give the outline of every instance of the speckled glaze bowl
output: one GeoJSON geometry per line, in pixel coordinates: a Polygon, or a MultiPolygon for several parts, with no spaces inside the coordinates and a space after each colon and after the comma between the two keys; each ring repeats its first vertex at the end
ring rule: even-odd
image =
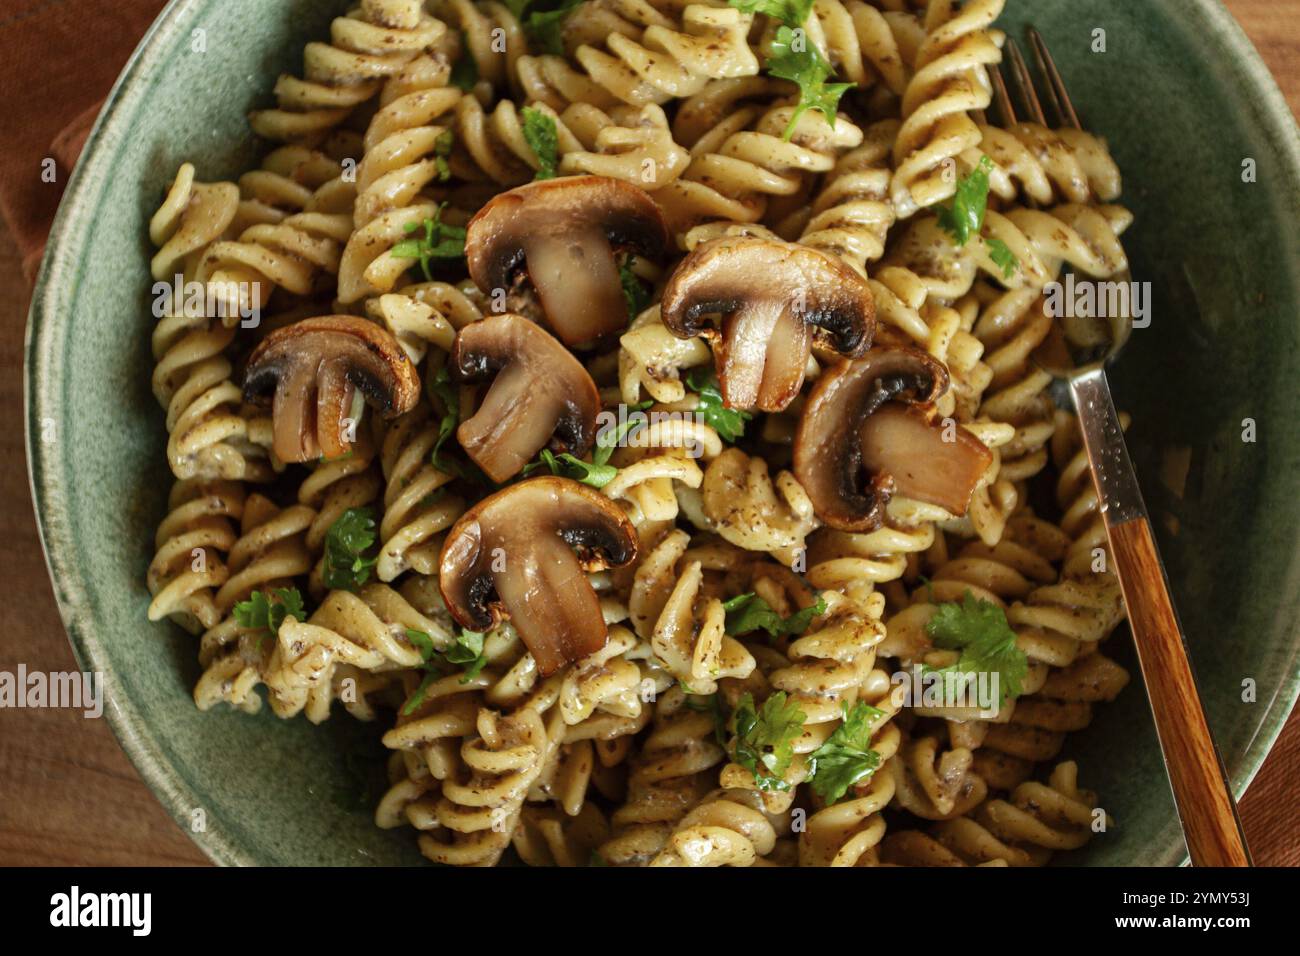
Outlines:
{"type": "MultiPolygon", "coordinates": [[[[149,218],[180,162],[190,159],[203,179],[232,178],[255,164],[258,148],[244,122],[248,108],[266,103],[278,73],[299,71],[304,41],[327,36],[330,17],[348,5],[314,0],[173,0],[142,42],[94,129],[54,225],[28,323],[26,371],[28,445],[32,485],[56,593],[73,647],[83,667],[106,673],[109,717],[125,749],[164,805],[189,833],[200,809],[205,827],[193,837],[216,862],[237,864],[393,864],[418,860],[411,833],[378,831],[370,818],[383,784],[381,729],[338,716],[321,726],[220,710],[201,716],[189,696],[198,673],[195,639],[170,625],[147,623],[144,577],[170,481],[163,459],[164,419],[150,392],[149,218]],[[195,30],[205,30],[206,53],[193,50],[195,30]]],[[[1113,377],[1118,404],[1136,418],[1129,434],[1215,730],[1238,792],[1244,791],[1281,727],[1297,694],[1300,509],[1295,490],[1300,467],[1300,297],[1300,146],[1293,117],[1252,48],[1225,10],[1212,0],[1096,0],[1082,4],[1014,0],[1000,25],[1015,35],[1032,19],[1047,37],[1088,127],[1110,139],[1137,221],[1124,238],[1135,278],[1154,283],[1153,322],[1135,334],[1113,377]],[[1190,456],[1185,482],[1168,481],[1166,462],[1190,456]],[[1096,29],[1105,30],[1106,53],[1092,52],[1096,29]],[[1255,160],[1257,181],[1242,182],[1246,159],[1255,160]],[[1257,441],[1242,441],[1245,419],[1255,422],[1257,441]]],[[[1185,855],[1140,679],[1066,746],[1118,825],[1064,862],[1104,865],[1176,865],[1185,855]]],[[[1118,636],[1114,651],[1137,672],[1127,636],[1118,636]]]]}

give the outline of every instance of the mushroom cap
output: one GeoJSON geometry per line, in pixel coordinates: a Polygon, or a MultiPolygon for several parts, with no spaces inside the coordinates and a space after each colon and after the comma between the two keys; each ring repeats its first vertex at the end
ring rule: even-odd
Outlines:
{"type": "Polygon", "coordinates": [[[608,634],[598,599],[585,572],[627,565],[637,556],[637,536],[631,522],[613,501],[591,488],[565,478],[546,476],[518,482],[478,502],[453,525],[444,542],[440,560],[439,586],[448,611],[464,627],[484,632],[508,617],[545,676],[604,647],[608,634]]]}
{"type": "Polygon", "coordinates": [[[413,364],[392,335],[371,321],[348,315],[328,315],[303,320],[273,331],[252,351],[245,369],[243,391],[246,402],[273,406],[274,451],[283,462],[300,462],[323,456],[330,458],[347,453],[350,444],[344,420],[350,411],[356,390],[386,419],[410,410],[419,398],[420,382],[413,364]]]}
{"type": "Polygon", "coordinates": [[[712,343],[723,397],[726,406],[776,411],[784,409],[800,391],[810,350],[815,345],[852,359],[867,352],[875,331],[875,304],[866,280],[841,260],[806,246],[753,236],[727,236],[701,244],[678,265],[665,287],[660,307],[663,324],[678,337],[704,336],[712,343]],[[721,331],[713,329],[703,318],[716,313],[722,316],[721,331]]]}
{"type": "Polygon", "coordinates": [[[519,270],[526,270],[549,323],[561,340],[571,346],[592,342],[627,326],[627,316],[614,248],[626,249],[647,257],[658,257],[667,248],[670,238],[660,210],[646,192],[621,180],[597,176],[575,176],[533,182],[494,196],[468,223],[465,247],[467,266],[473,281],[488,294],[498,289],[510,291],[519,270]]]}
{"type": "Polygon", "coordinates": [[[519,472],[544,447],[582,457],[593,445],[601,402],[599,392],[589,373],[567,348],[540,327],[520,315],[509,313],[487,316],[460,329],[451,352],[451,368],[460,379],[470,381],[497,374],[474,415],[460,423],[456,437],[469,456],[498,485],[519,472]]]}
{"type": "Polygon", "coordinates": [[[900,493],[937,503],[956,514],[963,514],[972,489],[992,459],[987,449],[964,429],[955,428],[953,441],[946,441],[933,421],[933,404],[946,390],[950,381],[944,364],[914,348],[874,348],[861,358],[829,368],[811,389],[794,441],[794,474],[812,501],[817,515],[829,527],[852,532],[872,531],[883,523],[885,507],[893,494],[900,493]]]}

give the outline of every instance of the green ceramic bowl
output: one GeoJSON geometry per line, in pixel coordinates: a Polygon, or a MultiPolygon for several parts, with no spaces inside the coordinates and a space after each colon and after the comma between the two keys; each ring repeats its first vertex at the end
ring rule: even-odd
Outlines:
{"type": "MultiPolygon", "coordinates": [[[[232,177],[255,164],[257,148],[245,124],[247,109],[264,103],[278,73],[299,70],[304,41],[322,36],[347,0],[174,0],[141,43],[95,127],[55,222],[29,319],[26,366],[28,446],[32,484],[54,586],[80,664],[106,673],[109,717],[125,749],[164,805],[188,832],[201,809],[206,826],[194,839],[221,863],[300,864],[401,863],[417,859],[409,832],[382,833],[371,824],[372,803],[383,783],[378,729],[338,716],[322,725],[193,708],[196,641],[173,626],[147,623],[144,575],[167,490],[162,416],[150,393],[149,218],[178,164],[191,159],[204,179],[232,177]],[[192,49],[196,30],[205,30],[206,53],[192,49]]],[[[1222,6],[1209,0],[1100,0],[1071,4],[1013,0],[1003,26],[1015,34],[1032,18],[1047,37],[1089,127],[1109,138],[1138,221],[1125,238],[1135,276],[1155,284],[1152,326],[1136,332],[1113,377],[1119,405],[1136,413],[1130,436],[1218,740],[1239,793],[1244,790],[1280,729],[1297,693],[1300,506],[1295,494],[1300,465],[1300,323],[1300,145],[1294,120],[1257,55],[1222,6]],[[1190,448],[1190,468],[1181,498],[1161,483],[1161,462],[1190,448]],[[1093,53],[1094,29],[1105,29],[1107,53],[1093,53]],[[1255,160],[1257,182],[1242,182],[1245,159],[1255,160]],[[1242,442],[1244,419],[1254,420],[1258,440],[1242,442]]],[[[1175,865],[1184,851],[1143,691],[1136,683],[1067,749],[1118,824],[1071,863],[1175,865]]]]}

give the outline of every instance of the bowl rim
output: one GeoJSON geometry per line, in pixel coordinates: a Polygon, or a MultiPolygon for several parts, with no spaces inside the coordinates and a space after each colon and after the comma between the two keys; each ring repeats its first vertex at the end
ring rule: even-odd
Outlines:
{"type": "MultiPolygon", "coordinates": [[[[168,44],[207,0],[170,0],[143,36],[111,90],[83,148],[53,222],[33,292],[24,339],[24,429],[29,482],[38,530],[59,613],[78,664],[83,670],[109,672],[108,659],[96,627],[86,591],[77,573],[78,551],[66,527],[67,497],[55,476],[63,471],[63,444],[38,441],[41,421],[55,411],[60,370],[54,352],[80,263],[78,223],[105,188],[115,143],[127,133],[128,115],[146,96],[168,44]]],[[[165,758],[157,734],[131,700],[113,694],[105,681],[105,714],[124,752],[174,821],[213,862],[224,865],[256,865],[257,857],[215,828],[194,832],[188,825],[190,808],[201,804],[193,788],[165,758]]],[[[1300,193],[1300,134],[1290,108],[1272,76],[1238,23],[1218,0],[1191,0],[1182,12],[1186,28],[1221,38],[1261,106],[1256,115],[1261,129],[1284,150],[1283,170],[1293,190],[1300,193]]],[[[1282,729],[1300,693],[1300,631],[1298,627],[1290,667],[1241,757],[1232,781],[1238,799],[1245,793],[1282,729]]],[[[1172,845],[1158,850],[1171,864],[1187,861],[1184,848],[1172,845]]]]}

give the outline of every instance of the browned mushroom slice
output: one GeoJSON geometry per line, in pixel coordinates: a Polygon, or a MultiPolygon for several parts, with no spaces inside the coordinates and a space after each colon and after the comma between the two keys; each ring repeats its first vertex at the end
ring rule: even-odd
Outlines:
{"type": "Polygon", "coordinates": [[[387,419],[411,410],[419,397],[420,385],[414,366],[391,334],[372,322],[352,316],[332,315],[307,319],[282,328],[268,335],[251,354],[244,377],[244,397],[253,404],[272,404],[273,450],[282,462],[302,462],[320,457],[335,458],[347,453],[351,446],[347,420],[357,393],[387,419]]]}
{"type": "Polygon", "coordinates": [[[608,637],[599,601],[585,572],[627,565],[636,557],[636,531],[619,507],[598,492],[570,479],[543,477],[521,481],[480,501],[457,521],[448,534],[441,554],[439,584],[447,609],[463,627],[484,632],[508,617],[545,676],[600,649],[608,637]]]}
{"type": "Polygon", "coordinates": [[[975,485],[992,460],[988,448],[955,424],[948,435],[933,419],[933,404],[948,388],[948,373],[941,363],[918,350],[875,348],[859,359],[828,369],[811,390],[796,436],[794,450],[795,474],[812,501],[817,516],[830,527],[851,532],[871,531],[882,524],[885,506],[894,493],[939,505],[954,514],[963,514],[975,485]]]}
{"type": "Polygon", "coordinates": [[[559,342],[540,327],[517,314],[491,316],[465,326],[457,336],[451,355],[451,367],[461,379],[476,380],[497,373],[476,414],[461,423],[456,436],[466,452],[494,482],[501,484],[519,472],[548,442],[553,451],[583,456],[592,445],[601,404],[598,389],[581,363],[559,342]]]}
{"type": "Polygon", "coordinates": [[[811,348],[816,345],[852,358],[861,355],[871,346],[875,323],[874,301],[865,279],[840,260],[804,246],[756,237],[727,237],[702,244],[684,259],[667,282],[660,306],[663,324],[679,337],[705,336],[712,345],[724,402],[728,407],[777,411],[784,409],[800,391],[811,348]],[[704,322],[706,315],[722,315],[720,332],[704,322]]]}
{"type": "Polygon", "coordinates": [[[468,225],[465,247],[468,270],[475,283],[490,296],[497,289],[510,291],[520,270],[525,270],[550,325],[565,345],[574,346],[594,342],[627,326],[628,317],[615,249],[623,249],[652,258],[662,254],[669,241],[667,230],[657,206],[645,191],[621,181],[598,176],[578,176],[533,182],[498,195],[473,217],[468,225]]]}

